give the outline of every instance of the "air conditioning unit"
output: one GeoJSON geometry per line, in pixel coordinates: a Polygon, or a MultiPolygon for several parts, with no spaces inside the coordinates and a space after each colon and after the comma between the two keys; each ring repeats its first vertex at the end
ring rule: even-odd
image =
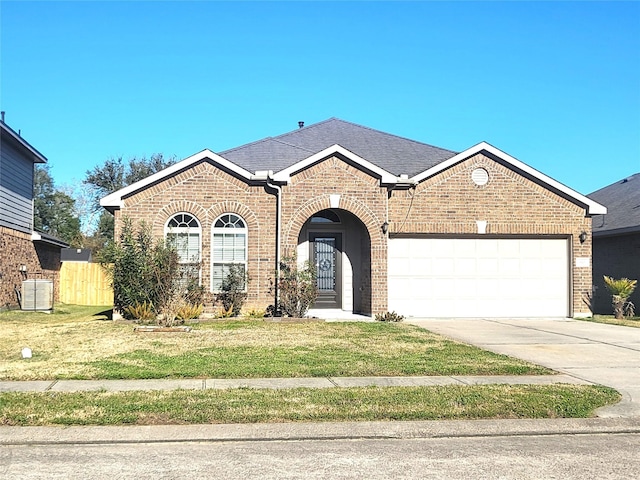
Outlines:
{"type": "Polygon", "coordinates": [[[21,310],[33,310],[44,311],[53,309],[53,280],[37,279],[31,279],[22,281],[22,295],[21,310]]]}

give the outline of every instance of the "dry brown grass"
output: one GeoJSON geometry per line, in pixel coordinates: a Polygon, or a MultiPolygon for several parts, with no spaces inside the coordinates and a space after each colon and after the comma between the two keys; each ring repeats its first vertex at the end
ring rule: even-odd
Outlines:
{"type": "MultiPolygon", "coordinates": [[[[442,358],[430,363],[456,363],[456,358],[448,360],[453,342],[413,326],[400,324],[362,323],[273,323],[257,320],[196,323],[190,333],[134,333],[134,323],[108,321],[98,307],[63,306],[54,314],[26,312],[0,312],[1,332],[0,353],[0,379],[28,380],[66,378],[122,378],[157,378],[167,376],[201,376],[213,373],[224,376],[289,376],[324,375],[321,365],[340,364],[338,371],[346,375],[372,374],[377,375],[421,373],[403,373],[402,363],[422,362],[423,374],[440,374],[437,364],[432,371],[425,367],[424,356],[442,351],[442,358]],[[187,369],[176,368],[175,363],[194,361],[212,355],[212,349],[225,352],[225,358],[238,357],[236,363],[223,371],[213,371],[209,365],[187,369]],[[297,372],[295,366],[284,368],[269,366],[270,360],[266,350],[280,356],[276,361],[287,364],[304,350],[302,367],[297,372]],[[105,373],[104,361],[116,361],[131,367],[128,373],[105,373]],[[267,359],[265,369],[254,365],[243,370],[243,362],[258,354],[267,359]],[[20,357],[23,346],[33,349],[33,358],[25,360],[20,357]],[[306,358],[317,363],[310,371],[306,358]],[[146,373],[139,377],[134,371],[146,369],[146,373]],[[282,358],[283,352],[292,352],[291,358],[282,358]],[[166,359],[166,366],[157,358],[166,359]],[[351,362],[346,371],[341,368],[351,362]]],[[[519,363],[514,360],[504,359],[470,347],[461,346],[460,359],[469,364],[469,357],[477,356],[477,363],[482,369],[494,362],[503,366],[519,363]]],[[[116,367],[114,372],[123,372],[116,367]]]]}
{"type": "MultiPolygon", "coordinates": [[[[334,329],[327,329],[327,324],[318,322],[295,324],[279,324],[256,321],[238,327],[223,329],[221,323],[198,324],[190,333],[134,333],[132,324],[128,322],[113,322],[100,318],[74,318],[66,321],[62,315],[35,314],[44,317],[35,322],[27,320],[26,315],[33,316],[33,313],[14,312],[13,316],[3,314],[0,342],[0,357],[9,360],[0,364],[0,379],[21,379],[25,380],[74,376],[92,376],[92,368],[82,364],[120,354],[143,350],[171,356],[176,356],[204,348],[217,347],[293,347],[319,348],[330,344],[335,348],[354,348],[354,337],[360,337],[362,333],[358,328],[341,324],[341,337],[336,337],[334,329]],[[30,347],[33,352],[33,358],[27,361],[21,358],[22,347],[30,347]]],[[[381,341],[372,342],[370,338],[362,347],[372,353],[387,355],[400,352],[416,352],[425,346],[413,342],[381,341]]],[[[435,335],[431,335],[433,342],[432,348],[439,348],[443,340],[435,335]]]]}

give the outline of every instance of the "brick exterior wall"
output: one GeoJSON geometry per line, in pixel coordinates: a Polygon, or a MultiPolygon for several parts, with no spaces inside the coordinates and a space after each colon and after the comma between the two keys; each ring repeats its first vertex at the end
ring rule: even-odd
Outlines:
{"type": "Polygon", "coordinates": [[[3,227],[0,227],[0,308],[19,308],[15,288],[21,289],[22,281],[26,279],[46,279],[53,280],[54,292],[54,302],[58,301],[59,293],[60,248],[32,242],[30,234],[3,227]],[[23,276],[19,269],[22,264],[27,266],[27,277],[23,276]]]}
{"type": "MultiPolygon", "coordinates": [[[[595,289],[594,294],[594,312],[602,314],[612,314],[613,310],[611,302],[611,295],[604,284],[603,277],[605,275],[615,278],[620,278],[624,277],[640,281],[640,233],[607,237],[596,237],[593,241],[593,281],[595,289]]],[[[640,286],[637,286],[630,299],[634,303],[637,316],[640,312],[640,286]]]]}
{"type": "MultiPolygon", "coordinates": [[[[387,311],[387,236],[382,233],[382,223],[389,221],[389,234],[407,233],[422,234],[477,235],[476,220],[487,220],[487,234],[503,236],[550,236],[570,239],[571,256],[572,307],[574,313],[588,312],[585,301],[591,287],[591,267],[575,267],[574,257],[591,257],[591,234],[584,244],[577,239],[582,231],[591,232],[591,219],[585,216],[585,209],[486,156],[476,155],[422,182],[414,188],[389,190],[379,186],[379,181],[341,158],[334,156],[312,165],[293,175],[289,184],[282,187],[282,255],[294,253],[302,226],[315,212],[332,207],[331,195],[339,195],[338,208],[349,212],[363,222],[362,248],[371,252],[367,265],[362,264],[362,310],[370,314],[387,311]],[[486,168],[490,180],[485,186],[476,186],[471,179],[471,172],[478,167],[486,168]]],[[[248,305],[263,308],[274,302],[268,289],[275,270],[276,198],[260,186],[252,186],[206,162],[201,162],[142,191],[125,198],[122,212],[116,212],[116,236],[124,214],[135,222],[143,220],[151,224],[155,235],[162,237],[168,218],[179,211],[195,215],[202,227],[202,283],[208,290],[210,286],[211,229],[216,218],[223,213],[236,213],[246,221],[248,229],[248,270],[250,277],[248,305]]]]}
{"type": "MultiPolygon", "coordinates": [[[[211,244],[212,228],[216,219],[223,213],[235,213],[245,220],[248,230],[248,270],[249,278],[247,307],[263,308],[274,302],[269,290],[275,270],[275,251],[276,197],[266,192],[263,186],[249,186],[244,182],[206,162],[200,162],[189,169],[171,177],[143,191],[136,193],[125,199],[122,211],[116,213],[116,236],[120,232],[123,215],[129,218],[136,224],[143,220],[151,225],[153,234],[160,238],[164,236],[165,225],[170,217],[177,213],[186,212],[196,217],[202,229],[201,239],[202,263],[201,282],[209,292],[211,284],[211,244]]],[[[207,300],[207,310],[211,311],[214,296],[209,294],[207,300]]]]}

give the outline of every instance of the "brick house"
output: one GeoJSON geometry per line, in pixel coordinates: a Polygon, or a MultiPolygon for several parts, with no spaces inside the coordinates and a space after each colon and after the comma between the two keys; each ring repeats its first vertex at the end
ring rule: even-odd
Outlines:
{"type": "Polygon", "coordinates": [[[604,207],[484,142],[461,152],[449,151],[334,118],[275,137],[271,137],[220,153],[204,150],[143,180],[103,198],[101,204],[115,215],[117,230],[124,216],[150,223],[156,236],[176,235],[183,239],[182,259],[195,258],[202,260],[201,283],[214,293],[230,263],[244,264],[249,274],[248,305],[263,308],[275,301],[268,289],[279,257],[296,252],[299,260],[310,259],[317,269],[320,295],[315,308],[335,308],[369,315],[392,310],[408,316],[447,317],[563,317],[589,314],[585,299],[591,288],[591,215],[606,213],[604,207]]]}
{"type": "Polygon", "coordinates": [[[5,123],[4,114],[0,124],[0,300],[0,308],[13,308],[17,306],[23,280],[32,279],[53,280],[53,297],[55,302],[59,297],[60,249],[69,245],[47,234],[33,231],[33,189],[34,165],[48,161],[45,157],[5,123]]]}
{"type": "MultiPolygon", "coordinates": [[[[594,312],[605,314],[612,314],[611,296],[604,284],[603,275],[619,278],[623,277],[640,280],[640,172],[630,176],[596,191],[587,196],[607,207],[607,215],[598,215],[593,218],[593,258],[594,294],[593,298],[594,312]]],[[[640,288],[636,288],[630,299],[636,307],[636,312],[640,312],[640,288]]]]}

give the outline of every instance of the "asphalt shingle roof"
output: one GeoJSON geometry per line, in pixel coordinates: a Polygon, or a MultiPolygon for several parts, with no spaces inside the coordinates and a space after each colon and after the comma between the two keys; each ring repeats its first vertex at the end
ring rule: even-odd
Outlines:
{"type": "Polygon", "coordinates": [[[623,229],[630,232],[635,231],[640,231],[640,172],[632,175],[592,193],[587,196],[593,200],[607,207],[608,211],[606,215],[597,215],[593,217],[593,230],[594,234],[603,233],[616,233],[611,231],[623,229]]]}
{"type": "Polygon", "coordinates": [[[331,118],[325,121],[310,125],[276,137],[271,137],[219,153],[219,155],[249,171],[270,170],[277,172],[333,145],[337,144],[381,168],[397,176],[404,174],[412,176],[430,168],[458,153],[369,128],[335,118],[331,118]]]}

